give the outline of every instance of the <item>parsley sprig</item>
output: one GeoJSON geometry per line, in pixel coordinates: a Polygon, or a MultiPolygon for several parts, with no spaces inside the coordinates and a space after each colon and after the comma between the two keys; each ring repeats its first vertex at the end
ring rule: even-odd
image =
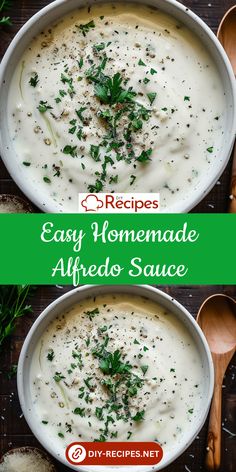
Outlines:
{"type": "MultiPolygon", "coordinates": [[[[12,1],[10,0],[2,0],[0,3],[0,13],[1,14],[5,11],[9,9],[12,5],[12,1]]],[[[11,18],[8,16],[1,16],[0,14],[0,21],[0,25],[6,25],[11,26],[12,24],[11,18]]]]}
{"type": "Polygon", "coordinates": [[[100,99],[101,102],[107,104],[112,105],[132,101],[136,94],[131,87],[127,90],[126,90],[121,86],[122,82],[122,78],[120,73],[116,73],[113,77],[105,76],[101,79],[99,83],[96,83],[94,89],[96,97],[100,99]]]}
{"type": "Polygon", "coordinates": [[[0,286],[0,347],[5,339],[11,335],[14,330],[17,319],[32,311],[31,305],[27,305],[27,298],[32,294],[33,288],[28,285],[17,285],[11,286],[5,285],[7,286],[0,286]]]}
{"type": "Polygon", "coordinates": [[[84,37],[85,37],[90,30],[90,29],[94,29],[95,28],[95,24],[93,20],[92,20],[86,24],[81,24],[78,26],[77,24],[76,26],[82,33],[84,37]]]}
{"type": "MultiPolygon", "coordinates": [[[[107,333],[100,344],[97,343],[95,348],[92,349],[92,355],[98,359],[98,367],[104,375],[104,377],[101,381],[102,386],[106,389],[108,397],[102,407],[96,407],[96,416],[100,421],[104,421],[104,428],[100,428],[101,436],[95,441],[106,441],[109,435],[114,438],[114,432],[109,432],[109,425],[114,423],[115,419],[127,422],[132,420],[136,422],[143,421],[145,412],[144,410],[141,411],[138,409],[133,416],[130,409],[130,399],[138,394],[139,389],[143,388],[144,380],[132,372],[132,365],[125,360],[125,355],[118,349],[113,352],[107,350],[109,342],[109,337],[107,333]]],[[[145,374],[148,368],[142,369],[145,374]]]]}

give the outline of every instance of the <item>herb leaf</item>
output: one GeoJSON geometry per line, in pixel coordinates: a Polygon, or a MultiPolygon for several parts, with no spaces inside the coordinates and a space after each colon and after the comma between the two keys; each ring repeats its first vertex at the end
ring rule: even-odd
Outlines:
{"type": "Polygon", "coordinates": [[[47,359],[51,362],[52,362],[55,356],[53,349],[50,349],[50,350],[47,355],[47,359]]]}
{"type": "Polygon", "coordinates": [[[77,155],[77,146],[66,145],[63,149],[63,153],[69,155],[73,156],[71,157],[76,157],[77,155]]]}
{"type": "MultiPolygon", "coordinates": [[[[10,0],[1,0],[0,8],[0,12],[2,12],[9,9],[12,5],[12,1],[10,0]]],[[[9,16],[2,16],[0,19],[0,25],[11,26],[12,24],[11,20],[9,16]]]]}
{"type": "Polygon", "coordinates": [[[40,113],[44,113],[48,110],[53,109],[47,102],[48,101],[43,101],[41,100],[38,107],[36,108],[38,109],[40,113]]]}
{"type": "Polygon", "coordinates": [[[152,93],[148,93],[147,96],[151,104],[152,105],[155,100],[155,99],[157,95],[158,94],[154,92],[152,93]]]}
{"type": "Polygon", "coordinates": [[[90,29],[91,29],[95,28],[95,24],[93,20],[91,21],[86,24],[80,24],[78,27],[76,24],[76,26],[82,33],[84,37],[86,36],[90,29]]]}
{"type": "Polygon", "coordinates": [[[99,310],[100,309],[96,308],[93,310],[86,311],[84,312],[87,317],[88,315],[88,317],[91,322],[93,318],[98,314],[99,314],[99,310]]]}
{"type": "Polygon", "coordinates": [[[58,383],[62,380],[66,378],[60,373],[62,372],[56,372],[53,378],[55,381],[56,382],[58,383]]]}
{"type": "Polygon", "coordinates": [[[95,84],[95,95],[99,98],[101,102],[112,105],[118,103],[122,103],[131,101],[137,94],[130,88],[127,90],[123,89],[121,85],[122,83],[122,78],[120,73],[116,73],[113,77],[106,76],[99,82],[95,84]]]}
{"type": "Polygon", "coordinates": [[[29,83],[31,86],[35,88],[39,82],[38,74],[37,73],[33,73],[35,74],[30,78],[29,83]]]}
{"type": "Polygon", "coordinates": [[[3,286],[3,284],[0,288],[0,349],[4,340],[11,335],[14,330],[16,321],[19,318],[31,312],[32,310],[31,306],[26,303],[27,299],[31,294],[34,288],[27,285],[15,285],[11,286],[7,285],[3,286]]]}
{"type": "Polygon", "coordinates": [[[214,147],[212,146],[208,148],[207,147],[207,152],[212,153],[213,153],[214,147]]]}
{"type": "Polygon", "coordinates": [[[74,409],[73,413],[82,417],[86,416],[85,415],[85,408],[82,408],[78,407],[74,409]]]}
{"type": "Polygon", "coordinates": [[[144,417],[145,411],[144,410],[137,412],[133,417],[132,419],[136,422],[143,421],[144,419],[144,417]]]}
{"type": "Polygon", "coordinates": [[[142,162],[148,162],[146,161],[150,160],[150,156],[152,153],[152,149],[148,149],[147,151],[142,151],[140,155],[136,158],[137,161],[142,162]]]}

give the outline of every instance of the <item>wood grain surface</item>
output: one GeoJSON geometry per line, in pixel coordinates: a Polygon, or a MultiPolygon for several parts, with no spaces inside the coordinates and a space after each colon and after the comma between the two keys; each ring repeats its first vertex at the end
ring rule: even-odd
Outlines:
{"type": "MultiPolygon", "coordinates": [[[[13,447],[28,446],[40,446],[27,425],[23,417],[17,395],[16,378],[9,380],[7,374],[12,364],[17,364],[18,358],[22,344],[33,322],[45,307],[52,301],[73,287],[39,286],[30,302],[33,308],[33,313],[19,320],[16,330],[11,339],[4,344],[4,348],[0,355],[0,452],[5,452],[13,447]]],[[[236,380],[236,358],[229,366],[224,382],[223,390],[222,439],[222,465],[219,472],[235,472],[236,456],[235,438],[228,431],[236,434],[236,391],[235,386],[236,380]]],[[[163,287],[161,289],[179,301],[196,317],[198,310],[205,298],[214,293],[225,293],[236,298],[236,288],[231,286],[227,287],[219,286],[189,286],[163,287]]],[[[166,472],[200,472],[204,470],[207,429],[207,422],[198,437],[184,454],[172,465],[166,468],[166,472]]],[[[58,471],[65,472],[69,469],[57,463],[58,471]]]]}
{"type": "MultiPolygon", "coordinates": [[[[14,23],[12,27],[7,27],[0,30],[0,56],[2,57],[15,34],[24,23],[35,13],[40,9],[51,2],[47,0],[13,0],[14,6],[10,12],[12,18],[14,23]]],[[[229,195],[230,177],[232,162],[232,158],[220,179],[213,189],[197,207],[192,212],[197,212],[222,213],[227,211],[229,200],[229,195]]],[[[228,8],[235,4],[235,0],[183,0],[182,3],[193,10],[196,13],[216,32],[218,26],[221,19],[228,8]]],[[[22,196],[21,192],[9,175],[2,161],[0,161],[0,193],[8,193],[22,196]]],[[[34,211],[40,211],[36,209],[34,211]]]]}

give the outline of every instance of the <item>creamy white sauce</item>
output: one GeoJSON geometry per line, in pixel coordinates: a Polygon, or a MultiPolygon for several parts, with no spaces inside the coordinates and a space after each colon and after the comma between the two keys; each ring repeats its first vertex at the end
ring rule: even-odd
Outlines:
{"type": "Polygon", "coordinates": [[[87,441],[101,440],[140,441],[158,441],[167,453],[185,442],[191,431],[201,410],[204,385],[204,375],[200,357],[195,343],[183,324],[174,315],[155,303],[141,297],[117,294],[113,296],[107,295],[85,300],[52,322],[40,339],[33,354],[30,372],[31,393],[33,405],[32,415],[37,417],[42,433],[53,446],[55,451],[61,451],[71,442],[78,440],[87,441]],[[104,359],[119,352],[121,364],[126,365],[127,372],[117,373],[104,370],[104,359]],[[114,383],[120,382],[114,395],[114,383]]]}
{"type": "Polygon", "coordinates": [[[54,201],[59,211],[69,212],[77,210],[77,196],[79,192],[160,192],[162,209],[170,211],[176,202],[187,200],[200,186],[204,192],[204,182],[218,158],[222,143],[225,118],[225,103],[223,89],[218,72],[205,46],[191,31],[171,17],[155,9],[128,4],[92,6],[89,12],[85,9],[78,10],[60,20],[33,40],[19,62],[11,82],[8,105],[8,120],[10,132],[18,158],[18,163],[24,171],[25,179],[44,203],[49,199],[54,201]],[[122,79],[121,87],[126,90],[130,88],[137,94],[133,99],[140,104],[135,106],[135,113],[142,105],[148,112],[145,119],[133,122],[131,136],[127,136],[127,129],[131,119],[127,111],[118,121],[115,137],[113,128],[113,138],[106,139],[106,144],[100,145],[111,130],[105,120],[98,117],[101,111],[115,115],[125,104],[112,105],[101,103],[95,95],[94,84],[86,75],[91,67],[98,68],[105,57],[107,61],[102,73],[110,78],[119,73],[122,79]],[[37,110],[41,101],[52,107],[43,112],[37,110]],[[146,156],[147,162],[136,160],[141,156],[146,156]],[[79,118],[75,112],[84,108],[79,118]],[[91,151],[91,145],[100,147],[91,151]],[[33,78],[33,86],[28,82],[33,78]],[[81,27],[90,23],[90,27],[81,27]]]}

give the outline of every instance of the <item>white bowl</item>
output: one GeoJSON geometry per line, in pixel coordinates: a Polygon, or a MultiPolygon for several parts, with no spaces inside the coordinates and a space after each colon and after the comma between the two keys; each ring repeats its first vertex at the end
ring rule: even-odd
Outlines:
{"type": "MultiPolygon", "coordinates": [[[[36,320],[28,334],[25,341],[19,358],[17,379],[19,399],[23,413],[28,424],[34,434],[47,451],[64,464],[74,470],[92,471],[95,472],[107,470],[105,467],[98,466],[88,468],[69,465],[65,458],[64,454],[56,451],[48,439],[42,431],[41,425],[33,413],[34,409],[33,402],[30,391],[30,369],[31,361],[35,346],[49,324],[54,318],[86,298],[111,293],[122,293],[143,296],[159,304],[174,314],[185,326],[196,343],[203,367],[204,372],[203,377],[203,384],[204,388],[201,411],[193,426],[191,431],[187,431],[184,446],[179,445],[174,452],[168,453],[163,459],[159,465],[155,467],[136,467],[135,470],[148,472],[160,470],[172,462],[184,452],[189,446],[198,434],[205,422],[209,409],[213,392],[214,380],[214,370],[210,351],[204,335],[195,320],[184,307],[172,298],[163,292],[150,286],[139,286],[135,285],[125,286],[87,285],[73,290],[64,295],[48,306],[36,320]]],[[[114,469],[118,472],[123,472],[123,467],[117,467],[114,469]]],[[[126,467],[126,471],[133,471],[133,467],[126,467]]]]}
{"type": "MultiPolygon", "coordinates": [[[[53,213],[62,211],[57,203],[41,194],[31,184],[26,182],[23,170],[16,160],[16,155],[9,134],[6,116],[7,103],[10,83],[16,66],[20,58],[33,37],[39,33],[48,25],[74,9],[87,5],[86,0],[56,0],[41,10],[24,25],[15,37],[8,49],[2,61],[0,72],[0,120],[1,124],[0,139],[0,147],[4,163],[12,177],[20,188],[37,207],[46,212],[53,213]]],[[[187,8],[175,0],[131,0],[131,1],[155,6],[174,17],[183,23],[199,37],[209,51],[217,67],[224,85],[227,114],[224,131],[224,140],[219,157],[209,173],[203,180],[201,184],[186,201],[178,202],[170,210],[177,213],[190,211],[210,191],[221,175],[229,159],[235,137],[236,119],[236,107],[235,78],[229,61],[221,45],[209,27],[197,16],[187,8]]],[[[103,0],[91,0],[90,3],[101,3],[103,0]]]]}

